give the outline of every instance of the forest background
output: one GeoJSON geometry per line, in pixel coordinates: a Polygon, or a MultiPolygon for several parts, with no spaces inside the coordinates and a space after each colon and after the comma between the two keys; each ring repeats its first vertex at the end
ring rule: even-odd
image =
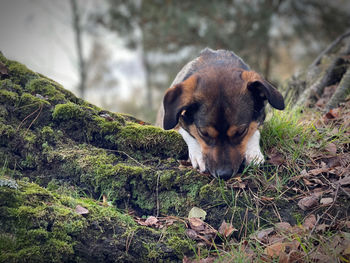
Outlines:
{"type": "Polygon", "coordinates": [[[203,48],[222,49],[232,50],[240,56],[255,70],[261,73],[277,86],[281,87],[284,81],[294,73],[310,64],[317,54],[350,26],[350,2],[345,0],[263,0],[179,1],[105,0],[101,1],[85,0],[67,0],[63,1],[45,0],[2,0],[0,11],[0,49],[7,57],[21,61],[33,69],[54,79],[79,96],[103,108],[116,112],[124,112],[153,123],[164,92],[184,64],[198,55],[203,48]]]}

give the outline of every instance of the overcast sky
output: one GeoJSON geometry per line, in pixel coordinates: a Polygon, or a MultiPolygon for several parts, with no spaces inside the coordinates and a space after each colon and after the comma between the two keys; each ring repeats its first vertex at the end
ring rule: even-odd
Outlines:
{"type": "MultiPolygon", "coordinates": [[[[19,61],[23,63],[33,70],[41,73],[55,80],[60,83],[66,88],[76,93],[76,88],[78,81],[76,62],[76,57],[74,37],[71,24],[71,12],[69,0],[0,0],[0,49],[6,57],[19,61]]],[[[119,79],[119,83],[123,91],[123,96],[127,98],[131,85],[139,85],[143,81],[141,61],[137,53],[129,51],[122,47],[121,41],[119,41],[115,34],[103,34],[103,41],[109,49],[111,53],[111,57],[115,59],[115,68],[114,73],[119,79]]],[[[90,8],[97,4],[103,5],[103,1],[85,0],[78,0],[81,8],[90,8]]],[[[92,37],[85,33],[84,40],[85,55],[89,54],[92,41],[92,37]]],[[[93,103],[100,104],[95,100],[96,90],[88,99],[93,103]]]]}

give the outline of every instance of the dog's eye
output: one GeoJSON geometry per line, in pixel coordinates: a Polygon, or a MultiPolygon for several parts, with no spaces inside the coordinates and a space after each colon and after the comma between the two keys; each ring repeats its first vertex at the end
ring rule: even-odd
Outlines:
{"type": "Polygon", "coordinates": [[[204,140],[207,145],[215,145],[216,139],[216,138],[218,134],[216,130],[210,127],[205,127],[207,128],[197,128],[198,132],[198,133],[203,140],[204,140]]]}
{"type": "Polygon", "coordinates": [[[248,132],[248,127],[242,127],[240,128],[239,128],[235,134],[235,137],[241,137],[246,134],[247,130],[248,132]]]}
{"type": "Polygon", "coordinates": [[[198,130],[199,134],[203,137],[210,137],[208,133],[205,129],[198,128],[198,130]]]}

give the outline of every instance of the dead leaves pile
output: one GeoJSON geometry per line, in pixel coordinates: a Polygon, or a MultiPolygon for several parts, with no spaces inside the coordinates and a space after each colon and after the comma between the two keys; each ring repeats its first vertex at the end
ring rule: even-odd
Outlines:
{"type": "MultiPolygon", "coordinates": [[[[231,235],[237,230],[229,223],[223,221],[218,231],[201,219],[196,217],[187,218],[169,217],[162,217],[158,218],[151,216],[146,219],[137,218],[136,222],[141,225],[161,229],[177,222],[185,223],[187,237],[197,242],[198,247],[215,248],[210,255],[205,258],[199,259],[191,259],[185,256],[182,263],[200,263],[223,262],[228,263],[235,262],[236,255],[232,251],[232,247],[238,247],[240,255],[244,254],[245,262],[271,262],[288,263],[297,262],[301,263],[306,262],[350,262],[350,233],[344,232],[340,232],[331,237],[326,237],[321,234],[330,226],[322,223],[318,225],[316,215],[312,214],[306,217],[303,224],[292,226],[287,222],[276,223],[274,227],[264,229],[256,232],[241,242],[237,242],[231,235]],[[316,235],[311,238],[312,231],[316,231],[316,235]],[[257,243],[260,249],[260,253],[257,253],[257,243]],[[225,246],[223,242],[227,242],[230,244],[225,246]]],[[[345,228],[350,229],[350,221],[343,222],[345,228]]]]}
{"type": "MultiPolygon", "coordinates": [[[[260,243],[264,248],[264,252],[260,259],[262,262],[277,262],[281,263],[300,262],[349,262],[350,258],[350,234],[346,232],[341,232],[329,238],[319,235],[316,237],[310,238],[310,232],[316,227],[316,217],[312,215],[305,219],[303,225],[293,226],[286,222],[277,223],[274,228],[265,229],[254,234],[250,237],[260,243]]],[[[249,257],[256,260],[257,255],[254,253],[249,255],[249,250],[247,249],[249,257]]]]}

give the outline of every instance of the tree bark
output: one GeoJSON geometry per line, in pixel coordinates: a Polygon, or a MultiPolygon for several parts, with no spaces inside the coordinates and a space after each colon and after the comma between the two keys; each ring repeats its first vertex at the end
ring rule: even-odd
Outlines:
{"type": "Polygon", "coordinates": [[[326,87],[338,83],[342,80],[343,76],[349,67],[347,56],[350,54],[350,41],[348,38],[350,35],[350,31],[348,31],[339,37],[320,54],[308,68],[306,72],[293,77],[287,85],[286,90],[288,94],[287,100],[291,102],[295,107],[312,106],[322,95],[326,87]]]}
{"type": "Polygon", "coordinates": [[[70,0],[71,8],[72,12],[73,26],[73,32],[74,30],[76,48],[77,52],[78,61],[79,79],[80,77],[79,84],[79,91],[81,98],[85,98],[86,86],[86,65],[83,53],[82,31],[81,26],[81,21],[80,12],[78,6],[77,0],[70,0]]]}
{"type": "Polygon", "coordinates": [[[330,110],[339,106],[339,103],[343,102],[345,99],[347,97],[345,96],[350,94],[350,67],[349,67],[346,72],[343,76],[341,81],[338,86],[335,92],[327,104],[325,110],[328,112],[330,110]]]}

